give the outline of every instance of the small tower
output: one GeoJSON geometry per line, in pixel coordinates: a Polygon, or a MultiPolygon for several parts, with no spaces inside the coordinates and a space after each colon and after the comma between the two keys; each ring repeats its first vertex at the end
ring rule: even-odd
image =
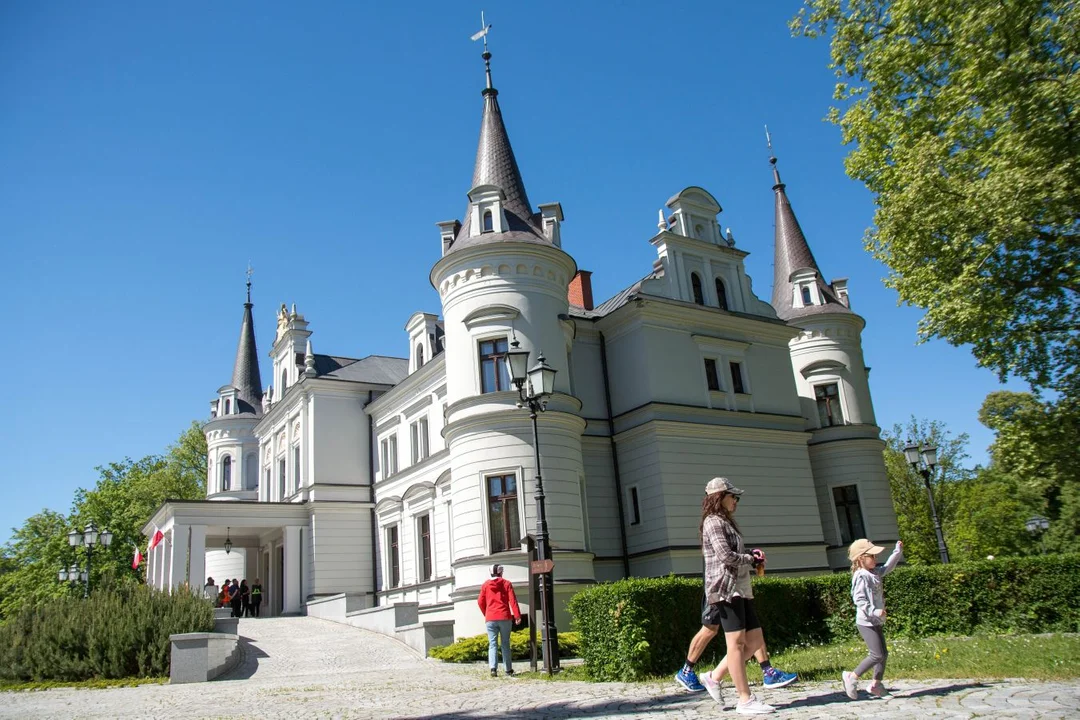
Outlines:
{"type": "Polygon", "coordinates": [[[305,359],[307,352],[308,339],[312,333],[308,329],[308,323],[302,314],[298,314],[295,303],[289,310],[283,302],[277,314],[277,326],[274,343],[269,354],[273,361],[274,402],[282,400],[290,388],[304,375],[306,368],[305,359]]]}
{"type": "Polygon", "coordinates": [[[792,365],[803,412],[811,437],[809,448],[812,469],[818,489],[819,506],[831,567],[845,568],[847,560],[842,547],[859,537],[897,538],[898,531],[882,454],[883,444],[876,424],[861,343],[861,332],[866,322],[849,308],[846,279],[826,283],[793,210],[777,167],[777,157],[769,156],[774,180],[775,212],[774,281],[772,303],[779,318],[802,331],[789,344],[792,365]]]}
{"type": "Polygon", "coordinates": [[[211,402],[211,418],[203,427],[208,442],[208,462],[207,495],[208,499],[255,499],[257,495],[258,473],[258,442],[253,431],[263,413],[263,397],[252,313],[250,269],[241,326],[231,383],[218,389],[217,398],[211,402]]]}
{"type": "MultiPolygon", "coordinates": [[[[586,553],[581,497],[584,474],[580,439],[586,423],[577,413],[581,403],[570,395],[569,347],[572,340],[571,326],[563,320],[568,312],[568,285],[577,272],[576,261],[561,249],[562,208],[557,203],[541,205],[536,213],[529,202],[491,78],[490,53],[484,50],[486,85],[482,92],[484,110],[465,220],[439,223],[443,256],[431,269],[430,278],[442,301],[447,387],[445,437],[451,457],[451,483],[455,517],[476,517],[479,521],[459,527],[452,546],[457,587],[475,590],[455,594],[455,635],[467,636],[484,630],[475,608],[476,593],[493,561],[505,565],[508,579],[522,583],[528,580],[527,556],[522,552],[521,538],[536,528],[533,488],[536,473],[529,413],[518,408],[518,393],[510,384],[504,360],[509,344],[515,341],[531,353],[531,364],[541,352],[556,370],[555,393],[538,419],[540,448],[558,449],[558,461],[542,460],[551,541],[555,549],[557,608],[577,586],[559,583],[564,579],[589,583],[594,577],[591,554],[586,553]],[[489,520],[492,496],[515,495],[517,511],[501,527],[489,520]]],[[[409,322],[410,333],[434,319],[418,314],[409,322]]]]}

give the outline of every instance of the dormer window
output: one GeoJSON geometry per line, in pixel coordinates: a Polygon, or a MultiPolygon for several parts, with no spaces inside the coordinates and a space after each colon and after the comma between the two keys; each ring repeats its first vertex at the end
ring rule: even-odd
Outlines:
{"type": "Polygon", "coordinates": [[[691,283],[693,302],[699,305],[705,305],[702,284],[700,276],[695,272],[691,272],[691,283]]]}
{"type": "Polygon", "coordinates": [[[424,365],[424,349],[422,344],[418,344],[416,347],[416,368],[419,369],[424,365]]]}
{"type": "Polygon", "coordinates": [[[804,306],[809,306],[813,304],[812,294],[809,286],[803,286],[801,289],[801,293],[802,301],[804,306]]]}
{"type": "Polygon", "coordinates": [[[228,415],[231,414],[231,401],[228,399],[225,400],[224,409],[224,415],[228,415]]]}
{"type": "Polygon", "coordinates": [[[482,232],[493,232],[493,216],[492,211],[488,210],[483,213],[482,232]]]}
{"type": "Polygon", "coordinates": [[[729,308],[727,300],[725,286],[721,278],[715,278],[715,286],[719,307],[723,310],[728,310],[729,308]]]}
{"type": "Polygon", "coordinates": [[[280,385],[283,395],[287,387],[287,369],[283,369],[281,373],[281,378],[280,385]]]}

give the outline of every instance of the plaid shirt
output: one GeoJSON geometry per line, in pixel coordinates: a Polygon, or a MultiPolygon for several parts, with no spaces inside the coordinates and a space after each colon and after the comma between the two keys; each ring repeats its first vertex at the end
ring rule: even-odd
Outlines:
{"type": "Polygon", "coordinates": [[[740,565],[753,565],[753,556],[745,552],[745,548],[741,537],[733,525],[720,515],[711,515],[705,519],[702,534],[702,548],[705,564],[705,586],[708,603],[713,604],[730,601],[734,593],[740,565]]]}

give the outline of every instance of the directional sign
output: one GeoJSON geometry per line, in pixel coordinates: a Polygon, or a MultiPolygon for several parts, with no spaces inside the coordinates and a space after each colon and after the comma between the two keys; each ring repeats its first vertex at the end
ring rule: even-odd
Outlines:
{"type": "Polygon", "coordinates": [[[547,559],[549,560],[535,560],[530,562],[530,568],[531,574],[538,575],[550,572],[553,570],[554,564],[553,560],[547,559]]]}

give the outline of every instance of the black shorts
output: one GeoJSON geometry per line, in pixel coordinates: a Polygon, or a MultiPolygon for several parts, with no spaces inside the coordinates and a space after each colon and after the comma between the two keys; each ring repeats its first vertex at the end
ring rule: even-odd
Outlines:
{"type": "Polygon", "coordinates": [[[748,631],[761,628],[760,622],[755,612],[753,600],[740,597],[733,597],[730,602],[722,602],[705,606],[702,613],[702,624],[709,626],[720,625],[725,633],[741,631],[748,631]]]}

